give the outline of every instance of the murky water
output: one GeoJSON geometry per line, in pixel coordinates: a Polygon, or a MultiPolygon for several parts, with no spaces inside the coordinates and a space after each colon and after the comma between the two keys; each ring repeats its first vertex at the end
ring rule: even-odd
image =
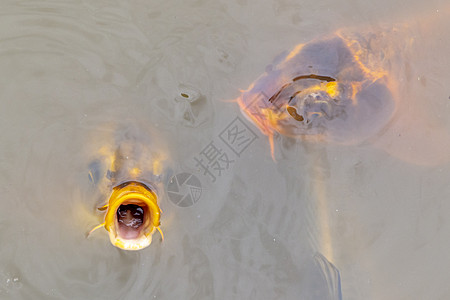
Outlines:
{"type": "Polygon", "coordinates": [[[0,123],[3,129],[0,138],[1,211],[0,216],[0,299],[379,299],[447,299],[450,295],[447,279],[450,224],[447,219],[450,171],[450,87],[450,10],[445,1],[377,1],[264,1],[131,1],[78,1],[3,1],[0,7],[0,123]],[[371,57],[390,75],[387,84],[395,105],[388,123],[357,143],[336,143],[328,139],[289,137],[275,133],[273,162],[268,138],[242,114],[234,99],[264,72],[276,56],[301,44],[333,35],[338,29],[360,42],[372,34],[384,37],[367,42],[371,57]],[[137,252],[123,251],[111,245],[105,230],[99,228],[87,240],[86,233],[102,221],[102,213],[96,210],[109,195],[108,171],[110,155],[127,140],[127,131],[134,137],[129,145],[144,170],[150,170],[148,153],[158,153],[163,159],[163,173],[149,179],[160,185],[161,228],[166,239],[155,233],[151,246],[137,252]]]}

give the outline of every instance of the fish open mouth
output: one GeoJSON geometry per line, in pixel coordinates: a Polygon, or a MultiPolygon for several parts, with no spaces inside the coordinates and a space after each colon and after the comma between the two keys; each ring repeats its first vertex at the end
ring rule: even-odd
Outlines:
{"type": "Polygon", "coordinates": [[[138,238],[141,234],[145,223],[150,223],[149,208],[142,202],[138,204],[129,203],[131,204],[121,204],[117,210],[116,214],[117,222],[118,222],[117,231],[118,236],[124,239],[134,239],[138,238]]]}
{"type": "Polygon", "coordinates": [[[157,197],[153,190],[144,184],[139,182],[131,181],[122,184],[114,188],[109,200],[108,209],[105,216],[105,228],[108,230],[110,238],[112,244],[122,249],[129,250],[138,250],[147,247],[152,242],[152,235],[160,225],[160,214],[161,212],[157,203],[157,197]]]}

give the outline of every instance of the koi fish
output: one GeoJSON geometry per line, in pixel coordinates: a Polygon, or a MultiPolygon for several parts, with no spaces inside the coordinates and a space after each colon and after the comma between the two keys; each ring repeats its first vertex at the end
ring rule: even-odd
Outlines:
{"type": "Polygon", "coordinates": [[[330,35],[297,45],[292,50],[281,54],[266,69],[236,100],[245,116],[252,121],[269,140],[272,155],[274,159],[274,134],[305,140],[348,145],[371,144],[402,160],[419,165],[436,165],[450,161],[450,135],[444,121],[437,119],[434,106],[439,105],[445,108],[448,97],[442,87],[449,78],[445,65],[437,63],[436,57],[428,53],[434,49],[442,53],[450,52],[450,45],[444,35],[450,37],[442,28],[447,28],[449,23],[450,6],[430,15],[404,23],[370,30],[341,29],[330,35]],[[426,90],[426,74],[422,83],[423,66],[433,66],[430,74],[429,85],[426,90]]]}
{"type": "Polygon", "coordinates": [[[104,222],[91,230],[88,235],[97,229],[103,227],[107,230],[111,243],[118,248],[126,250],[139,250],[151,245],[153,235],[157,229],[164,239],[163,233],[160,228],[161,210],[158,204],[158,195],[162,188],[156,188],[161,184],[162,176],[165,171],[163,167],[166,153],[160,145],[156,147],[155,142],[146,142],[147,134],[133,129],[127,129],[124,134],[117,134],[116,140],[119,146],[114,150],[110,147],[102,147],[99,152],[102,159],[97,159],[97,165],[109,163],[111,167],[102,178],[93,178],[101,176],[100,172],[90,172],[89,176],[92,182],[98,181],[99,189],[111,191],[106,203],[97,210],[105,211],[104,222]]]}
{"type": "Polygon", "coordinates": [[[349,144],[357,143],[371,136],[382,129],[391,118],[396,106],[386,81],[387,72],[381,68],[368,68],[362,61],[352,42],[341,36],[335,35],[306,44],[300,44],[291,51],[279,56],[266,70],[237,100],[244,114],[251,119],[270,140],[273,156],[273,136],[274,132],[291,137],[313,137],[317,139],[349,144]]]}

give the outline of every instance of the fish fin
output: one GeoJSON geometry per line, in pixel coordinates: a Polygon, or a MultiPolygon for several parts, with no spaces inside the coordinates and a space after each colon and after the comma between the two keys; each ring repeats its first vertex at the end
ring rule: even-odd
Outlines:
{"type": "Polygon", "coordinates": [[[155,228],[159,231],[160,235],[161,233],[162,241],[164,241],[164,235],[161,229],[159,228],[161,227],[157,227],[155,228]]]}
{"type": "Polygon", "coordinates": [[[86,237],[88,238],[94,231],[106,225],[104,224],[106,223],[101,223],[103,224],[100,224],[95,227],[91,230],[89,232],[86,237]]]}
{"type": "Polygon", "coordinates": [[[269,140],[271,156],[274,162],[276,162],[274,146],[274,139],[273,132],[270,136],[269,134],[269,140]]]}

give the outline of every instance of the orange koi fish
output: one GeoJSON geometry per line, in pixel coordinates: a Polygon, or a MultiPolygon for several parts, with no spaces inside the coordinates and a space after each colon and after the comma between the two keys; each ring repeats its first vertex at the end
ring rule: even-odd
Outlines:
{"type": "Polygon", "coordinates": [[[269,139],[272,157],[274,158],[274,134],[300,139],[348,145],[371,144],[400,159],[418,165],[437,165],[450,161],[450,131],[445,121],[436,110],[444,111],[449,97],[446,90],[442,88],[450,78],[445,64],[439,64],[437,57],[429,54],[434,50],[445,60],[445,53],[450,52],[450,33],[442,29],[450,26],[450,6],[419,18],[414,18],[398,25],[366,30],[356,29],[344,29],[305,44],[300,44],[277,57],[261,76],[254,81],[236,100],[242,111],[269,139]]]}

